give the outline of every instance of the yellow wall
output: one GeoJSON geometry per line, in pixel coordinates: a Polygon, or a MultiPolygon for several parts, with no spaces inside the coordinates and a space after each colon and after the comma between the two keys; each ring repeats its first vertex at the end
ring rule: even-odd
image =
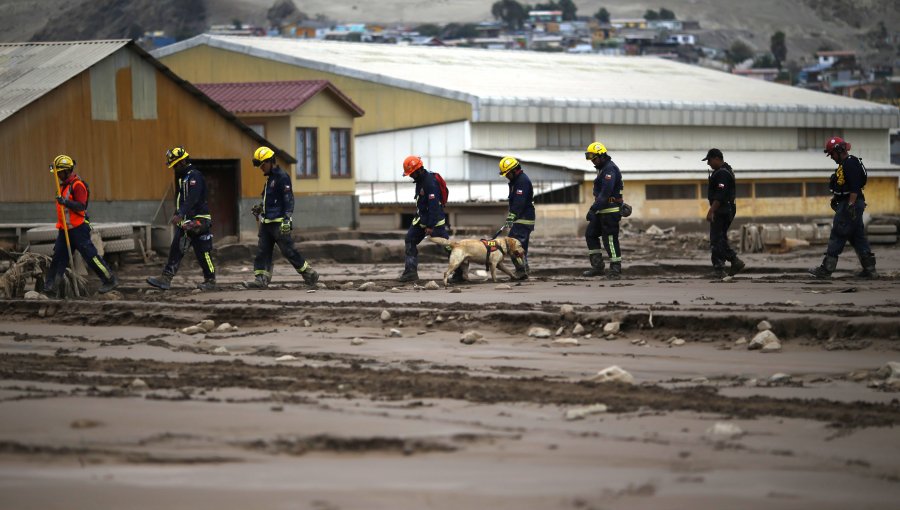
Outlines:
{"type": "MultiPolygon", "coordinates": [[[[642,221],[664,220],[681,220],[704,219],[708,208],[705,181],[633,181],[629,180],[625,182],[624,198],[634,209],[633,218],[642,221]],[[695,183],[700,191],[697,199],[646,200],[646,184],[688,184],[695,183]]],[[[737,198],[737,216],[745,218],[789,217],[828,217],[833,214],[828,196],[812,196],[814,197],[737,198]]],[[[869,177],[865,191],[867,210],[870,214],[900,214],[900,192],[897,178],[869,177]]],[[[741,183],[788,182],[820,182],[813,179],[794,179],[786,180],[763,179],[750,181],[745,180],[741,183]]],[[[585,204],[592,202],[593,182],[584,182],[582,197],[585,204]]]]}
{"type": "Polygon", "coordinates": [[[365,111],[365,116],[355,119],[354,130],[357,135],[443,123],[459,120],[471,120],[471,105],[466,102],[441,98],[427,94],[306,68],[202,45],[160,58],[163,63],[184,79],[196,83],[211,83],[323,79],[328,80],[365,111]]]}

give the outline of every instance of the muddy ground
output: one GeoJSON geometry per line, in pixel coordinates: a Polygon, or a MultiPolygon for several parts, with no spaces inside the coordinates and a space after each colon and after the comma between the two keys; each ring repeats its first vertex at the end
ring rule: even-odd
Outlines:
{"type": "Polygon", "coordinates": [[[120,293],[76,301],[0,300],[0,508],[222,508],[396,509],[895,508],[900,492],[900,386],[887,384],[878,369],[900,359],[900,247],[876,248],[882,279],[871,281],[852,278],[856,258],[845,252],[833,281],[813,281],[803,273],[821,260],[821,246],[783,254],[745,254],[749,270],[729,282],[711,278],[702,236],[628,236],[623,241],[626,277],[619,281],[581,278],[585,252],[579,239],[534,240],[531,254],[532,278],[523,282],[484,282],[473,265],[470,283],[431,291],[421,287],[444,271],[439,252],[426,249],[418,284],[399,284],[401,242],[386,234],[366,241],[324,237],[299,245],[322,276],[320,288],[309,290],[283,260],[276,263],[274,284],[266,291],[243,290],[239,282],[251,279],[250,247],[219,248],[219,292],[199,293],[190,288],[202,278],[194,262],[187,260],[171,292],[150,291],[143,279],[158,272],[164,260],[122,265],[120,293]],[[772,353],[746,349],[761,320],[769,321],[783,348],[772,353]],[[633,374],[634,384],[594,382],[595,373],[614,364],[633,374]],[[190,335],[179,330],[207,319],[238,328],[190,335]],[[603,403],[607,410],[574,419],[566,414],[603,403]],[[550,330],[547,339],[527,336],[532,326],[550,330]],[[459,340],[472,329],[483,337],[467,345],[459,340]],[[618,333],[603,332],[610,322],[620,322],[618,333]]]}

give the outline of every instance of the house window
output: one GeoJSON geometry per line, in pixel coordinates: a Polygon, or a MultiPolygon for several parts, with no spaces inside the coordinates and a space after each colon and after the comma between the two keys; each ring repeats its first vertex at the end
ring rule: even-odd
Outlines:
{"type": "Polygon", "coordinates": [[[820,181],[816,182],[806,182],[805,185],[806,190],[805,195],[807,197],[814,197],[831,196],[832,194],[829,188],[829,183],[824,181],[820,181]]]}
{"type": "Polygon", "coordinates": [[[317,177],[318,173],[317,164],[317,128],[297,128],[296,133],[296,157],[297,161],[296,168],[296,177],[301,178],[312,178],[317,177]]]}
{"type": "Polygon", "coordinates": [[[755,183],[756,198],[802,197],[803,195],[803,183],[799,182],[772,182],[768,183],[755,183]]]}
{"type": "Polygon", "coordinates": [[[331,177],[351,177],[350,160],[350,152],[351,134],[350,129],[331,129],[331,177]]]}
{"type": "Polygon", "coordinates": [[[537,124],[537,144],[538,148],[551,148],[582,149],[593,142],[593,134],[592,125],[588,124],[537,124]]]}
{"type": "Polygon", "coordinates": [[[661,185],[646,185],[646,198],[649,200],[688,199],[698,199],[697,184],[663,184],[661,185]]]}
{"type": "Polygon", "coordinates": [[[253,124],[247,124],[248,127],[256,133],[262,137],[265,138],[266,135],[265,124],[257,123],[253,124]]]}

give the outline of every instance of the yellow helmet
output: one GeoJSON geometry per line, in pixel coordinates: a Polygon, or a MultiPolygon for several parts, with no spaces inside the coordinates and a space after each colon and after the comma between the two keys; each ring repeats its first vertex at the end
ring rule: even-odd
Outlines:
{"type": "Polygon", "coordinates": [[[499,165],[499,174],[502,176],[506,176],[509,172],[514,170],[520,166],[519,162],[513,157],[509,156],[505,156],[500,160],[499,165]]]}
{"type": "Polygon", "coordinates": [[[602,143],[598,142],[593,142],[586,148],[585,156],[587,160],[591,160],[600,155],[607,153],[607,149],[602,143]]]}
{"type": "Polygon", "coordinates": [[[58,155],[53,161],[53,163],[50,168],[51,172],[55,174],[60,171],[69,170],[73,170],[75,166],[75,161],[70,157],[66,155],[58,155]]]}
{"type": "Polygon", "coordinates": [[[276,157],[274,152],[270,147],[262,146],[258,148],[254,153],[252,162],[255,167],[259,167],[264,162],[270,159],[276,157]]]}
{"type": "Polygon", "coordinates": [[[166,160],[168,168],[172,168],[175,164],[190,156],[187,152],[183,147],[179,146],[168,150],[166,154],[166,160]]]}

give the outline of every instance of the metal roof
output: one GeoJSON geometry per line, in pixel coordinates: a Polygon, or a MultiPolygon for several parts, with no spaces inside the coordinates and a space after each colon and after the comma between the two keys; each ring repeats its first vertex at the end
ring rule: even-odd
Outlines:
{"type": "Polygon", "coordinates": [[[296,164],[296,159],[287,152],[276,147],[194,86],[177,75],[131,40],[98,40],[90,41],[8,43],[0,43],[0,122],[21,110],[31,103],[123,48],[127,47],[199,100],[205,103],[260,144],[270,146],[283,161],[296,164]]]}
{"type": "Polygon", "coordinates": [[[881,129],[900,125],[900,112],[897,108],[748,78],[658,58],[488,50],[462,48],[406,46],[260,37],[235,37],[202,35],[153,51],[159,59],[201,44],[316,70],[469,102],[476,122],[538,122],[629,123],[677,125],[796,126],[881,129]]]}
{"type": "Polygon", "coordinates": [[[4,120],[37,99],[99,62],[128,44],[129,40],[104,40],[98,41],[11,43],[0,43],[0,121],[4,120]]]}
{"type": "MultiPolygon", "coordinates": [[[[827,178],[834,169],[834,163],[818,151],[724,151],[725,160],[732,166],[739,177],[753,179],[827,178]]],[[[646,180],[707,179],[708,167],[701,159],[706,155],[705,151],[626,150],[622,151],[611,151],[610,155],[623,174],[623,179],[646,180]]],[[[585,172],[584,180],[594,180],[595,170],[592,164],[584,159],[584,153],[579,151],[520,150],[516,151],[466,150],[470,154],[498,159],[510,155],[518,159],[526,170],[529,163],[568,170],[585,172]]],[[[900,177],[900,165],[864,159],[864,163],[870,176],[900,177]]]]}
{"type": "Polygon", "coordinates": [[[320,92],[327,91],[349,110],[355,118],[364,115],[363,110],[327,80],[299,80],[297,81],[280,81],[235,83],[195,84],[198,89],[233,113],[291,113],[320,92]]]}

